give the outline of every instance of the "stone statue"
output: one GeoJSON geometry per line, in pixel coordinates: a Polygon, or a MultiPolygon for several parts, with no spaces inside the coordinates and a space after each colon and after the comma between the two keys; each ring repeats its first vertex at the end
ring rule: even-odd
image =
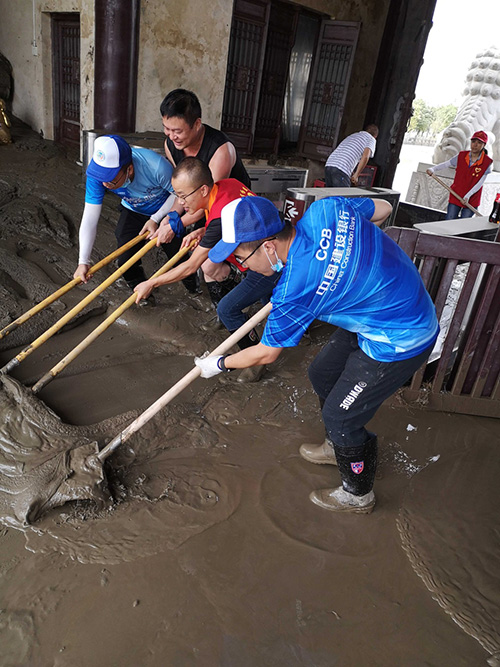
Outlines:
{"type": "Polygon", "coordinates": [[[469,141],[473,133],[478,130],[486,130],[489,136],[488,151],[493,160],[493,169],[500,172],[500,50],[494,47],[490,47],[478,54],[470,67],[466,78],[465,99],[457,113],[456,118],[444,131],[441,139],[435,148],[433,159],[434,164],[446,161],[461,151],[469,148],[469,141]]]}

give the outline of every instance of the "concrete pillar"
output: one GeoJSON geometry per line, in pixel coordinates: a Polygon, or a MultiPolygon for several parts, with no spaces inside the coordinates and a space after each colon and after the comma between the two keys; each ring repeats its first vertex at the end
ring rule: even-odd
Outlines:
{"type": "Polygon", "coordinates": [[[432,26],[432,18],[437,0],[391,0],[365,118],[365,123],[375,123],[379,128],[375,161],[379,167],[375,185],[391,188],[404,136],[411,113],[416,85],[429,32],[432,26]]]}

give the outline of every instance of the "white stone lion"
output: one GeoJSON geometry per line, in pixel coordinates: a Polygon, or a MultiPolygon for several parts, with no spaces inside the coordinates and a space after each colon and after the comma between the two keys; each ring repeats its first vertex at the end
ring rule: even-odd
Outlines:
{"type": "Polygon", "coordinates": [[[470,67],[466,78],[465,99],[457,113],[455,120],[445,129],[440,140],[434,149],[433,163],[437,164],[446,161],[459,152],[470,148],[469,139],[476,130],[483,130],[487,132],[489,139],[487,146],[488,152],[493,161],[493,169],[500,172],[500,50],[494,47],[490,47],[477,55],[470,67]]]}

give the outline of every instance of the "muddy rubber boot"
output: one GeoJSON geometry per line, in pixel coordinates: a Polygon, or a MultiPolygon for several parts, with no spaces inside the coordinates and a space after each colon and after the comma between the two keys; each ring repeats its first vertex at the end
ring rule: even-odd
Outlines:
{"type": "Polygon", "coordinates": [[[350,448],[341,448],[335,445],[335,453],[342,482],[342,486],[334,489],[329,488],[313,491],[309,497],[312,502],[325,509],[338,512],[363,513],[371,513],[375,505],[375,496],[372,490],[377,462],[377,438],[373,435],[362,447],[350,448]]]}
{"type": "Polygon", "coordinates": [[[216,314],[211,319],[204,323],[200,325],[200,329],[204,331],[209,333],[219,331],[225,328],[220,320],[216,314]]]}
{"type": "MultiPolygon", "coordinates": [[[[238,272],[231,265],[231,270],[228,277],[224,281],[218,282],[206,282],[207,289],[211,300],[216,310],[222,298],[227,294],[239,283],[240,279],[238,272]]],[[[201,329],[208,332],[224,329],[224,326],[217,315],[206,323],[201,325],[201,329]]]]}
{"type": "MultiPolygon", "coordinates": [[[[221,283],[215,282],[206,282],[207,289],[212,303],[216,309],[219,302],[223,297],[221,287],[221,283]]],[[[224,328],[217,314],[207,322],[201,325],[201,329],[208,332],[220,330],[224,328]]]]}
{"type": "Polygon", "coordinates": [[[261,378],[266,369],[265,365],[258,365],[243,369],[237,378],[237,382],[242,383],[251,383],[258,382],[261,378]]]}
{"type": "Polygon", "coordinates": [[[311,463],[322,465],[328,464],[337,466],[337,462],[332,441],[326,436],[324,442],[320,445],[309,443],[305,443],[300,446],[299,451],[302,458],[311,463]]]}
{"type": "Polygon", "coordinates": [[[373,491],[361,496],[357,496],[345,491],[341,486],[334,489],[320,489],[312,492],[309,497],[311,501],[320,507],[332,511],[339,512],[362,513],[368,514],[372,512],[375,505],[375,496],[373,491]]]}
{"type": "MultiPolygon", "coordinates": [[[[249,383],[258,382],[261,378],[265,370],[265,365],[258,365],[245,368],[241,371],[237,378],[237,382],[244,383],[249,383]]],[[[259,343],[259,336],[256,330],[254,328],[238,342],[238,347],[242,350],[255,345],[259,343]]]]}
{"type": "MultiPolygon", "coordinates": [[[[320,446],[312,443],[305,443],[300,446],[299,451],[300,455],[306,460],[311,463],[323,465],[326,464],[337,465],[333,442],[329,437],[325,430],[325,440],[320,446]]],[[[320,408],[322,411],[325,401],[326,400],[318,396],[320,408]]]]}
{"type": "MultiPolygon", "coordinates": [[[[141,307],[152,307],[156,306],[156,301],[154,296],[152,293],[145,299],[141,299],[138,304],[141,307]]],[[[127,279],[126,283],[133,293],[135,287],[142,281],[140,280],[128,281],[127,279]]],[[[144,281],[146,278],[144,275],[144,281]]]]}
{"type": "Polygon", "coordinates": [[[153,294],[151,294],[145,299],[141,299],[138,304],[140,308],[149,307],[155,307],[156,305],[156,300],[153,294]]]}
{"type": "Polygon", "coordinates": [[[206,282],[207,287],[212,303],[216,308],[223,297],[227,295],[240,281],[240,277],[235,267],[231,266],[230,272],[228,276],[225,280],[219,282],[215,281],[210,282],[206,282]]]}
{"type": "Polygon", "coordinates": [[[198,295],[203,294],[200,285],[200,280],[197,272],[196,272],[182,280],[183,285],[189,293],[194,295],[198,295]]]}

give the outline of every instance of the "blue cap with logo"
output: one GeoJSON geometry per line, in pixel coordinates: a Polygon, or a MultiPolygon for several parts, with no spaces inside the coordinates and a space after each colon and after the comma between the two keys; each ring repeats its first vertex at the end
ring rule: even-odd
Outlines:
{"type": "Polygon", "coordinates": [[[220,263],[230,256],[241,243],[263,240],[273,236],[282,231],[285,225],[277,209],[271,201],[262,197],[254,196],[248,196],[235,200],[223,207],[221,214],[222,238],[209,252],[209,259],[215,263],[220,263]]]}
{"type": "Polygon", "coordinates": [[[112,182],[124,165],[128,165],[132,160],[132,152],[128,143],[121,137],[117,135],[105,135],[97,138],[94,143],[93,157],[86,170],[87,175],[92,177],[101,182],[112,182]]]}

